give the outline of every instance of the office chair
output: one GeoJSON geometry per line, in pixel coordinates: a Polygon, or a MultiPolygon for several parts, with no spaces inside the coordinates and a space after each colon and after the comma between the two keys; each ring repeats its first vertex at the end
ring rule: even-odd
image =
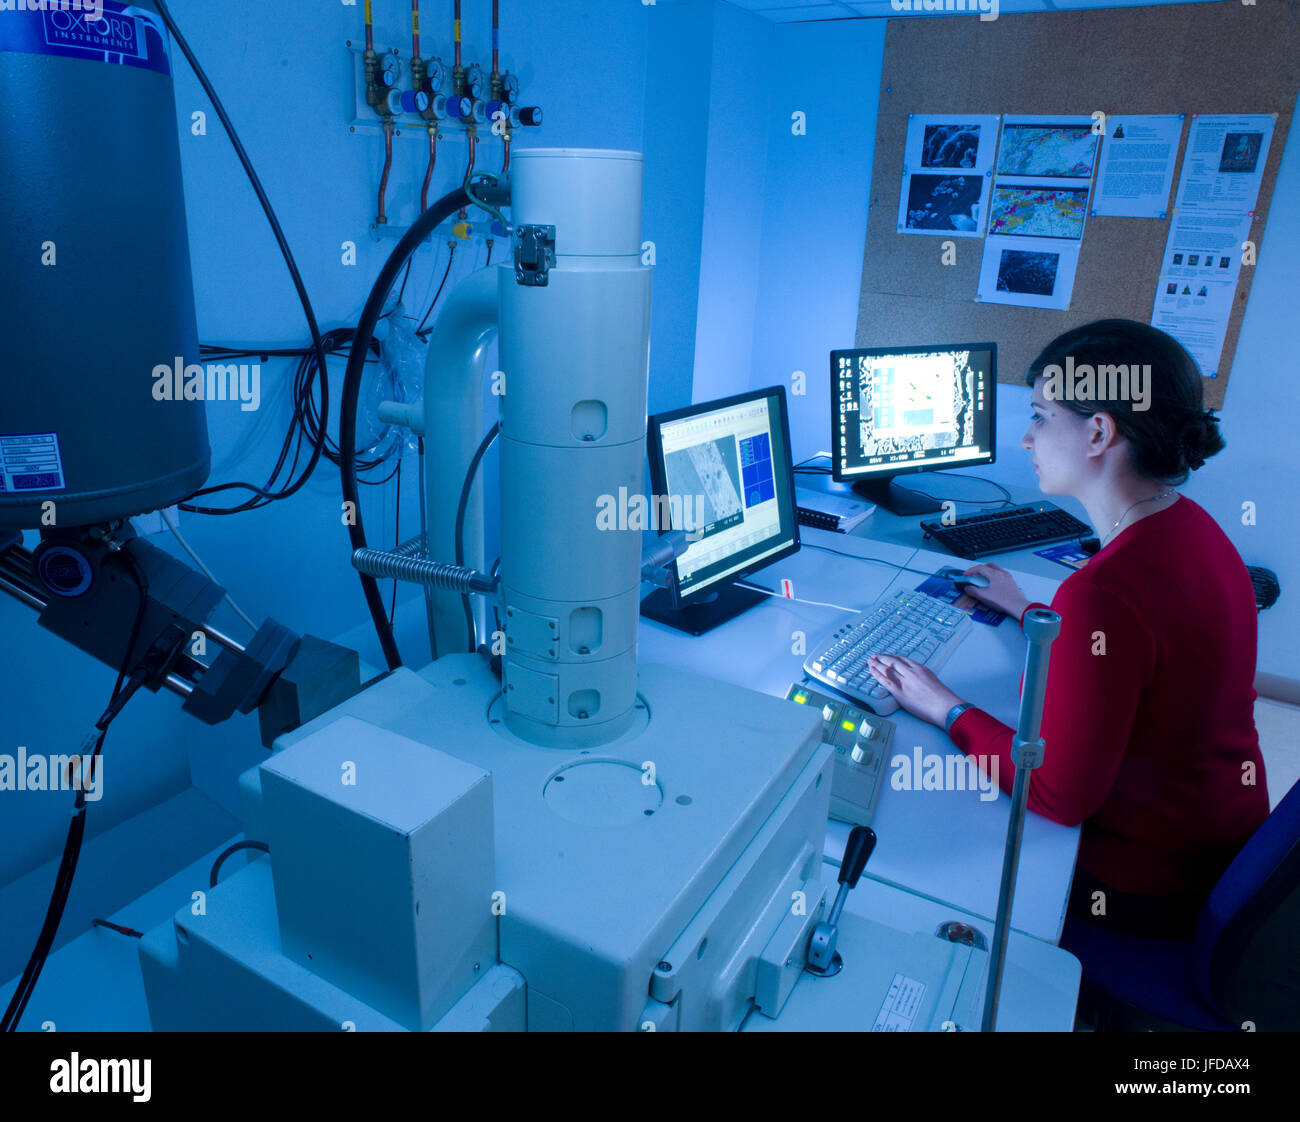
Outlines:
{"type": "Polygon", "coordinates": [[[1215,886],[1201,912],[1192,936],[1168,941],[1114,932],[1081,919],[1067,918],[1060,945],[1080,959],[1083,969],[1080,1018],[1096,1017],[1095,1028],[1112,1030],[1295,1031],[1300,1028],[1300,786],[1297,782],[1242,849],[1215,886]]]}

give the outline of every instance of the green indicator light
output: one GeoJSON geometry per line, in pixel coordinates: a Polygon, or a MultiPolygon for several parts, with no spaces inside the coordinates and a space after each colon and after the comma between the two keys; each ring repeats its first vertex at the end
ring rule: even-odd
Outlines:
{"type": "Polygon", "coordinates": [[[852,731],[855,729],[855,724],[851,721],[846,720],[842,722],[842,727],[847,730],[852,731]]]}

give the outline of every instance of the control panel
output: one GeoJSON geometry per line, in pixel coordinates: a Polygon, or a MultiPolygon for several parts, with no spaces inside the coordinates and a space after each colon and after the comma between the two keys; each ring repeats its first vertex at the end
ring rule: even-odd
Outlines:
{"type": "Polygon", "coordinates": [[[869,825],[880,791],[880,784],[896,727],[894,723],[867,710],[822,692],[807,683],[799,683],[791,686],[786,696],[792,702],[820,710],[823,720],[821,741],[836,751],[830,807],[831,817],[856,825],[869,825]]]}

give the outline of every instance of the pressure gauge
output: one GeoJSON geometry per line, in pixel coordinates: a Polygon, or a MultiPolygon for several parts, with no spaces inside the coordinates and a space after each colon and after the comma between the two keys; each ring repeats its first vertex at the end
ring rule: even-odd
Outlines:
{"type": "Polygon", "coordinates": [[[395,55],[390,53],[382,55],[381,81],[384,86],[391,89],[396,86],[400,77],[400,62],[395,55]]]}
{"type": "Polygon", "coordinates": [[[427,68],[427,80],[428,88],[431,93],[436,94],[441,91],[445,78],[445,70],[441,59],[433,58],[428,61],[427,68]]]}
{"type": "Polygon", "coordinates": [[[481,96],[484,82],[483,73],[481,67],[476,64],[469,67],[466,72],[466,79],[468,91],[472,98],[477,99],[481,96]]]}
{"type": "Polygon", "coordinates": [[[507,72],[504,77],[503,86],[506,101],[516,102],[519,93],[520,85],[518,78],[512,73],[507,72]]]}

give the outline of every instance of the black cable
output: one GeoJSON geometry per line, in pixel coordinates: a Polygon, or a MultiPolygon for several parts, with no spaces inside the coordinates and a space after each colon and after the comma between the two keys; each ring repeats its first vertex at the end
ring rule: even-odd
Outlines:
{"type": "Polygon", "coordinates": [[[1280,583],[1275,573],[1268,569],[1260,566],[1248,566],[1247,571],[1251,579],[1257,606],[1257,612],[1270,608],[1280,597],[1280,583]]]}
{"type": "Polygon", "coordinates": [[[74,811],[56,879],[44,922],[29,960],[0,1023],[0,1032],[12,1032],[16,1030],[50,951],[61,920],[78,860],[85,829],[85,806],[79,804],[74,811]]]}
{"type": "MultiPolygon", "coordinates": [[[[401,498],[401,457],[399,454],[396,472],[397,485],[396,490],[396,504],[394,542],[394,552],[401,543],[400,528],[401,498]]],[[[388,619],[390,628],[395,624],[395,609],[399,580],[394,578],[388,619]]]]}
{"type": "Polygon", "coordinates": [[[386,317],[393,314],[401,303],[410,274],[413,263],[413,258],[407,262],[403,277],[393,309],[386,313],[386,317]]]}
{"type": "Polygon", "coordinates": [[[124,688],[128,669],[141,632],[148,605],[147,587],[138,565],[127,546],[118,553],[129,566],[139,594],[139,601],[132,628],[108,705],[94,726],[98,733],[90,760],[83,770],[83,781],[75,797],[73,815],[44,921],[35,945],[0,1023],[0,1032],[16,1031],[51,950],[69,897],[84,838],[86,811],[85,784],[93,775],[109,726],[130,698],[143,685],[148,675],[133,674],[129,687],[124,688]]]}
{"type": "MultiPolygon", "coordinates": [[[[494,596],[492,603],[492,609],[494,618],[495,630],[495,634],[500,634],[503,630],[501,624],[498,606],[499,596],[494,596]]],[[[502,559],[499,555],[494,562],[489,572],[490,577],[497,578],[502,559]]],[[[489,645],[489,652],[491,652],[491,645],[489,645]]]]}
{"type": "Polygon", "coordinates": [[[429,307],[416,330],[416,335],[424,340],[432,332],[432,327],[426,329],[425,325],[436,307],[449,277],[454,261],[457,246],[453,242],[449,248],[449,257],[447,266],[442,279],[429,307]]]}
{"type": "Polygon", "coordinates": [[[896,478],[891,482],[894,487],[936,502],[959,502],[976,505],[998,504],[1006,506],[1017,506],[1007,489],[993,480],[971,475],[969,473],[941,472],[934,471],[926,473],[937,476],[974,479],[991,484],[1005,496],[1001,499],[973,499],[935,495],[899,484],[896,478]]]}
{"type": "MultiPolygon", "coordinates": [[[[464,562],[463,532],[469,497],[477,470],[485,454],[500,432],[499,420],[488,430],[469,463],[459,499],[455,527],[455,562],[457,566],[463,566],[464,562]]],[[[477,635],[468,593],[462,593],[461,597],[466,617],[470,652],[477,651],[477,635]]]]}
{"type": "MultiPolygon", "coordinates": [[[[315,314],[297,266],[274,210],[226,111],[210,81],[176,24],[164,0],[157,0],[157,9],[169,33],[183,53],[216,112],[240,161],[271,227],[300,300],[309,328],[321,376],[321,430],[325,431],[328,415],[328,390],[325,378],[326,356],[315,314]]],[[[321,444],[317,443],[302,476],[295,482],[291,481],[274,499],[288,498],[303,486],[315,470],[321,455],[321,444]]],[[[190,498],[212,492],[199,489],[190,498]]],[[[201,508],[195,508],[198,512],[209,513],[201,508]]]]}
{"type": "Polygon", "coordinates": [[[220,853],[214,861],[210,871],[209,884],[210,889],[218,884],[219,873],[222,866],[229,857],[240,851],[247,849],[252,849],[267,853],[271,852],[267,844],[259,841],[245,840],[232,844],[220,853]]]}
{"type": "Polygon", "coordinates": [[[878,558],[862,556],[811,543],[806,541],[801,541],[801,548],[808,548],[838,555],[857,561],[871,562],[885,565],[900,571],[905,571],[932,578],[933,573],[912,568],[908,566],[891,562],[878,558]]]}
{"type": "MultiPolygon", "coordinates": [[[[338,446],[329,436],[315,411],[312,399],[308,396],[303,412],[301,422],[310,440],[323,439],[323,455],[337,466],[340,462],[340,452],[338,446]]],[[[325,338],[328,351],[332,355],[347,355],[347,349],[355,335],[355,328],[340,328],[328,333],[325,338]]],[[[357,471],[359,476],[380,466],[391,456],[391,452],[385,458],[357,460],[357,471]]],[[[314,357],[309,355],[300,365],[297,382],[306,385],[311,374],[305,367],[314,364],[314,357]]],[[[372,339],[369,351],[376,357],[367,358],[367,362],[379,361],[382,351],[378,342],[372,339]]],[[[391,472],[384,480],[378,480],[379,484],[385,483],[393,477],[391,472]]],[[[370,486],[371,481],[361,480],[370,486]]]]}
{"type": "MultiPolygon", "coordinates": [[[[400,269],[438,225],[472,201],[463,187],[445,196],[417,218],[400,240],[383,267],[367,299],[350,350],[342,393],[339,433],[341,483],[350,539],[354,551],[366,547],[357,476],[355,443],[358,404],[365,357],[384,304],[400,269]]],[[[364,595],[389,670],[402,665],[392,628],[388,623],[375,577],[359,573],[364,595]]]]}
{"type": "Polygon", "coordinates": [[[108,929],[129,937],[138,938],[144,938],[144,933],[135,929],[125,926],[113,923],[107,920],[100,918],[96,918],[92,920],[92,927],[100,927],[108,929]]]}

